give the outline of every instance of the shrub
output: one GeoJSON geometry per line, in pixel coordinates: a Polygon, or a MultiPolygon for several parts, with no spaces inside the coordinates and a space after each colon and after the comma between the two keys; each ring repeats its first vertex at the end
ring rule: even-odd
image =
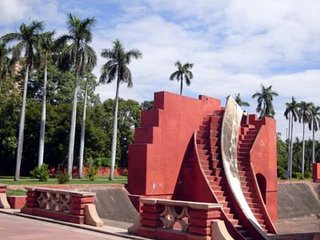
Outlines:
{"type": "Polygon", "coordinates": [[[312,173],[310,171],[306,171],[308,172],[305,172],[305,178],[311,178],[312,177],[312,173]]]}
{"type": "Polygon", "coordinates": [[[95,159],[96,164],[100,167],[110,167],[111,164],[109,163],[111,162],[110,158],[104,156],[100,156],[95,159]]]}
{"type": "Polygon", "coordinates": [[[67,173],[63,171],[59,171],[56,176],[59,184],[64,184],[70,181],[70,177],[67,173]]]}
{"type": "Polygon", "coordinates": [[[279,166],[278,167],[277,171],[278,169],[278,177],[282,179],[285,179],[286,177],[286,171],[283,167],[279,166]]]}
{"type": "Polygon", "coordinates": [[[302,176],[301,172],[294,172],[292,175],[293,178],[299,179],[303,179],[302,176]]]}
{"type": "Polygon", "coordinates": [[[97,175],[99,167],[93,160],[92,158],[88,158],[87,160],[87,164],[86,175],[91,181],[94,181],[95,180],[95,176],[97,175]]]}
{"type": "Polygon", "coordinates": [[[48,166],[47,164],[43,164],[39,167],[36,167],[32,170],[30,172],[31,176],[37,179],[42,182],[46,182],[48,180],[49,176],[48,166]]]}

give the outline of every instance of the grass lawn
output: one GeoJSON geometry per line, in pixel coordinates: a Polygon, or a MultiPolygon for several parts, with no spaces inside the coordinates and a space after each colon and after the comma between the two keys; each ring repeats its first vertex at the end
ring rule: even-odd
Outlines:
{"type": "Polygon", "coordinates": [[[26,191],[22,190],[18,190],[8,189],[7,190],[6,192],[8,196],[12,196],[10,195],[17,196],[24,196],[26,195],[26,191]]]}
{"type": "MultiPolygon", "coordinates": [[[[36,179],[35,179],[28,177],[21,177],[19,181],[14,181],[14,178],[11,176],[0,176],[0,184],[15,185],[50,185],[59,184],[56,178],[49,178],[47,182],[40,182],[36,179]]],[[[75,178],[64,184],[126,184],[127,182],[127,176],[121,176],[115,177],[115,181],[109,181],[108,177],[106,176],[104,177],[98,177],[93,181],[91,181],[87,178],[79,179],[75,178]]]]}

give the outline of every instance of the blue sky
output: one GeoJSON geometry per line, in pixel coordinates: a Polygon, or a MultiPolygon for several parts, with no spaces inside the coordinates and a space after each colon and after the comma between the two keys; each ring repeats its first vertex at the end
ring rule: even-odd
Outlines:
{"type": "MultiPolygon", "coordinates": [[[[122,41],[127,49],[138,48],[143,52],[143,59],[134,61],[130,65],[133,74],[134,88],[128,89],[121,85],[121,97],[134,99],[138,101],[153,99],[153,92],[166,90],[179,93],[179,84],[168,79],[171,72],[175,70],[174,63],[178,60],[194,63],[192,86],[184,88],[184,94],[191,97],[196,97],[201,94],[224,99],[228,95],[239,94],[252,105],[246,111],[254,113],[256,102],[250,96],[260,89],[260,84],[270,85],[281,95],[274,100],[278,130],[284,137],[288,122],[283,118],[284,104],[294,96],[299,101],[311,101],[320,106],[319,94],[320,86],[320,4],[318,0],[297,1],[293,0],[188,0],[134,0],[93,0],[89,1],[81,0],[64,1],[56,0],[0,0],[0,35],[15,31],[22,22],[27,23],[31,20],[41,20],[45,22],[47,30],[55,29],[58,36],[66,31],[66,13],[73,13],[82,18],[93,17],[97,20],[94,30],[94,38],[92,44],[98,55],[103,48],[111,48],[114,40],[118,38],[122,41]]],[[[114,97],[115,85],[98,86],[97,91],[103,99],[114,97]]],[[[94,72],[98,77],[103,60],[99,57],[98,65],[94,72]]],[[[297,135],[300,135],[302,127],[298,123],[295,127],[297,135]]]]}

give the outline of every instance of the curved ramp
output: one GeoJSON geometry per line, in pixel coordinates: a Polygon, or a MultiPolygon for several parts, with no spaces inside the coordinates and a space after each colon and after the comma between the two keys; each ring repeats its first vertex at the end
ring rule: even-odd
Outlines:
{"type": "Polygon", "coordinates": [[[312,187],[311,183],[305,182],[299,182],[294,183],[279,183],[278,186],[279,189],[278,194],[278,207],[279,219],[284,219],[301,217],[320,214],[320,202],[317,196],[317,194],[312,187]]]}
{"type": "Polygon", "coordinates": [[[95,200],[96,207],[98,214],[100,218],[123,222],[134,223],[138,217],[138,213],[132,204],[128,196],[127,191],[123,188],[109,188],[105,189],[97,189],[92,191],[96,193],[95,200]]]}
{"type": "Polygon", "coordinates": [[[248,219],[255,224],[260,227],[258,222],[250,208],[246,200],[241,187],[240,178],[238,167],[237,154],[238,138],[241,122],[243,112],[233,98],[229,95],[226,106],[222,125],[221,140],[221,145],[222,157],[223,165],[227,180],[231,190],[235,198],[243,212],[248,219]]]}

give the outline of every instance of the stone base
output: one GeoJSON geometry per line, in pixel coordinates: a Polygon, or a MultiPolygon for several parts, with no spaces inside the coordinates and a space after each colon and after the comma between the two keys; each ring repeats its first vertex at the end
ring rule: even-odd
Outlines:
{"type": "Polygon", "coordinates": [[[7,198],[6,193],[0,193],[0,208],[6,209],[10,209],[10,206],[7,200],[7,198]]]}
{"type": "Polygon", "coordinates": [[[26,203],[26,200],[27,196],[7,196],[7,199],[11,208],[14,209],[20,209],[24,207],[26,203]]]}
{"type": "Polygon", "coordinates": [[[85,213],[85,220],[84,222],[85,224],[97,227],[101,227],[103,226],[103,222],[100,218],[97,213],[96,208],[94,204],[87,204],[85,207],[84,211],[85,213]]]}

